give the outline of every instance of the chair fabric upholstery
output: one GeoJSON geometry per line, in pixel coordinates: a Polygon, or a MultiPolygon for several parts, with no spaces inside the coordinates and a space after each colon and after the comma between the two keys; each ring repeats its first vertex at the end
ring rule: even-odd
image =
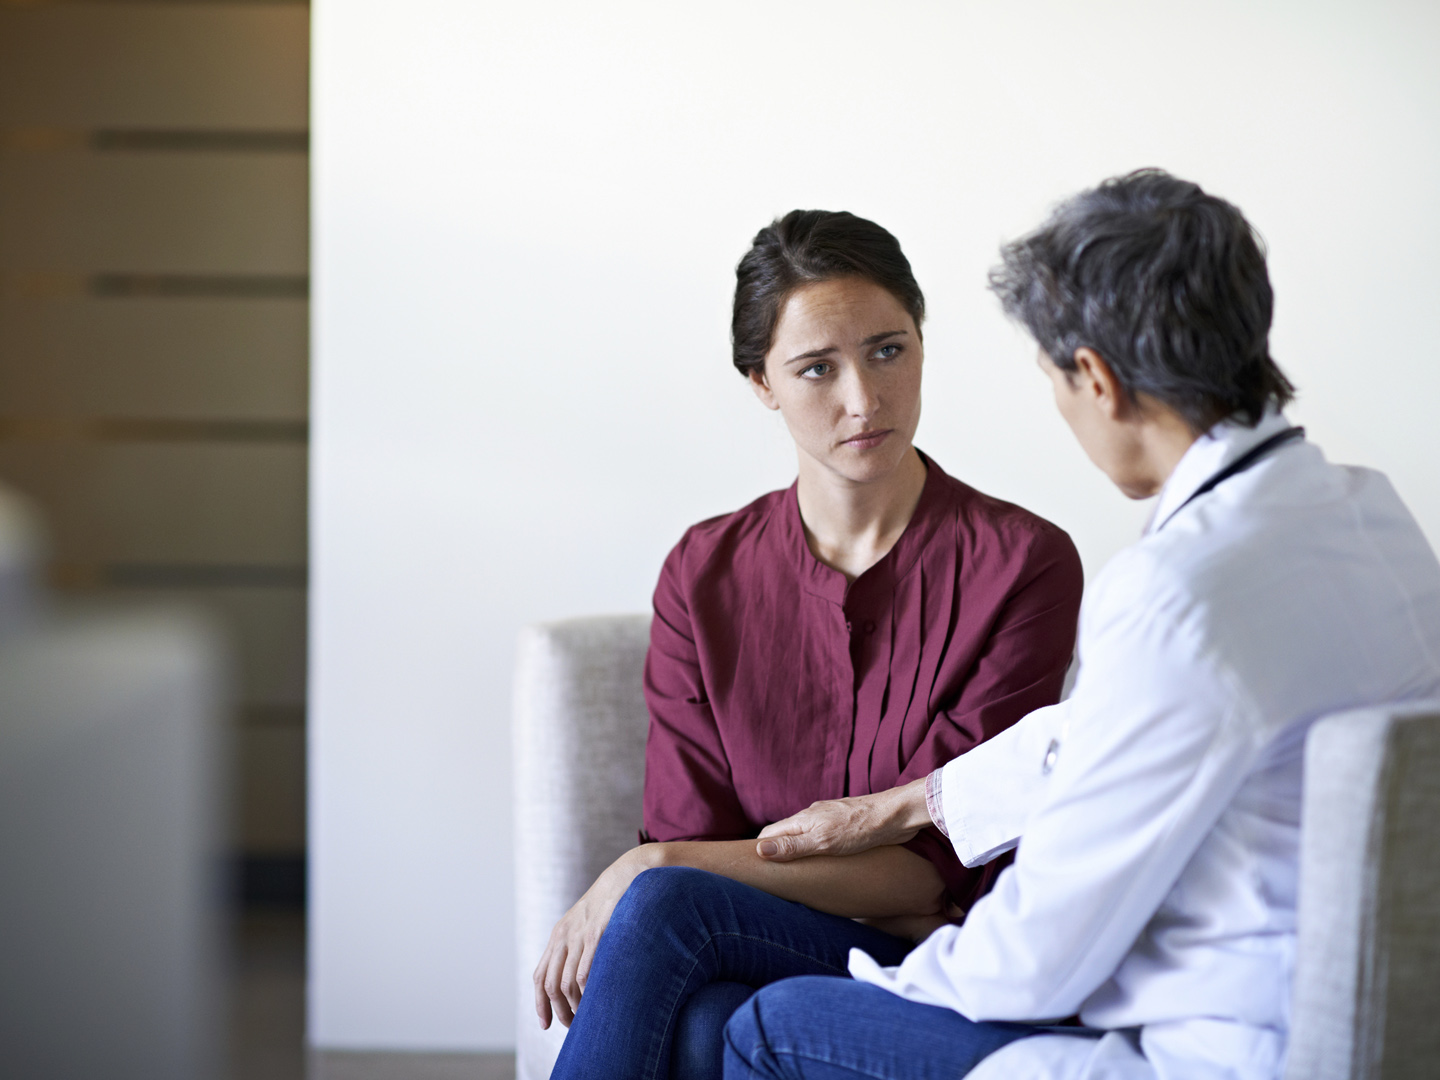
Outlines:
{"type": "Polygon", "coordinates": [[[1308,737],[1302,829],[1298,944],[1286,1080],[1399,1080],[1440,1075],[1440,1024],[1434,1015],[1440,982],[1440,701],[1357,710],[1327,718],[1316,724],[1308,737]]]}
{"type": "Polygon", "coordinates": [[[643,664],[648,644],[649,614],[582,618],[526,627],[519,641],[514,699],[514,746],[517,943],[518,947],[517,1080],[545,1080],[549,1075],[566,1031],[558,1022],[542,1033],[535,1017],[531,976],[554,924],[613,860],[636,843],[642,820],[642,792],[648,715],[642,693],[643,664]]]}

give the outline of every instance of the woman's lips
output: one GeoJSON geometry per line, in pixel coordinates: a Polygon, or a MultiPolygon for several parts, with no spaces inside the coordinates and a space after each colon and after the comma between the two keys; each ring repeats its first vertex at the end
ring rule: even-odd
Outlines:
{"type": "Polygon", "coordinates": [[[863,432],[856,436],[845,440],[842,445],[861,450],[867,450],[878,446],[892,433],[893,429],[883,429],[874,431],[863,432]]]}

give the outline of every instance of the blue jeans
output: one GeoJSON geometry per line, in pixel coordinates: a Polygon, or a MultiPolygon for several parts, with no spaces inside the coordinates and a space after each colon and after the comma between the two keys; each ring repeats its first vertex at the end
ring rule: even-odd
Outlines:
{"type": "Polygon", "coordinates": [[[756,989],[781,979],[802,975],[845,975],[849,949],[860,947],[888,966],[901,962],[912,943],[844,918],[825,914],[708,872],[678,867],[649,870],[637,877],[616,908],[597,949],[582,999],[552,1074],[552,1080],[611,1077],[627,1080],[658,1080],[673,1075],[682,1080],[719,1080],[724,1052],[723,1031],[727,1019],[756,989]]]}
{"type": "MultiPolygon", "coordinates": [[[[761,990],[734,1014],[725,1031],[724,1080],[763,1078],[794,1080],[958,1080],[984,1058],[1009,1043],[1054,1027],[1037,1028],[1017,1023],[974,1022],[951,1010],[908,1001],[876,986],[851,979],[810,977],[789,979],[761,990]]],[[[1099,1034],[1071,1028],[1077,1036],[1099,1034]]]]}

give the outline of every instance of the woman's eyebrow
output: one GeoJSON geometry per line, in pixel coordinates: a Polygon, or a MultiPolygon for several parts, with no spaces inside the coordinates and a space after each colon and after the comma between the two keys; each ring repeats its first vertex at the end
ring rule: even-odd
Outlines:
{"type": "MultiPolygon", "coordinates": [[[[796,355],[785,361],[786,365],[795,363],[799,361],[818,358],[826,356],[837,351],[836,345],[812,350],[796,355]]],[[[907,335],[909,331],[898,329],[874,334],[862,340],[861,345],[866,346],[872,345],[890,337],[907,335]]]]}
{"type": "Polygon", "coordinates": [[[791,357],[784,364],[792,364],[804,360],[822,357],[838,351],[836,346],[831,346],[812,350],[791,357]]]}

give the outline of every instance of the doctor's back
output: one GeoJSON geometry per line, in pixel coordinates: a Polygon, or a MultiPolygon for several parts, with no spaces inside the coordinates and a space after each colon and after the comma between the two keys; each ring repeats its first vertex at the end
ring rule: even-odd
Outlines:
{"type": "Polygon", "coordinates": [[[1107,591],[1114,577],[1125,576],[1134,600],[1205,650],[1204,663],[1230,669],[1258,738],[1265,741],[1292,723],[1353,707],[1425,697],[1440,691],[1440,563],[1417,523],[1383,474],[1366,468],[1330,464],[1316,445],[1300,441],[1197,498],[1107,567],[1096,588],[1107,591]]]}
{"type": "MultiPolygon", "coordinates": [[[[1082,615],[1081,673],[1073,700],[1076,745],[1091,789],[1106,772],[1106,754],[1128,757],[1116,773],[1154,773],[1170,782],[1163,827],[1189,858],[1113,974],[1082,1005],[1085,1022],[1108,1029],[1141,1027],[1144,1053],[1162,1076],[1193,1073],[1196,1059],[1251,1064],[1236,1075],[1275,1076],[1283,1063],[1293,979],[1305,736],[1316,719],[1345,709],[1440,696],[1440,564],[1415,520],[1382,473],[1328,463],[1318,446],[1298,441],[1176,509],[1187,487],[1183,474],[1171,478],[1146,537],[1106,566],[1082,615]],[[1111,695],[1123,682],[1127,700],[1149,702],[1151,714],[1104,736],[1111,695]]],[[[1154,817],[1161,802],[1141,792],[1128,823],[1140,845],[1158,840],[1154,817]]],[[[1247,444],[1284,421],[1274,414],[1253,433],[1222,424],[1247,444]]],[[[1134,851],[1119,860],[1133,870],[1148,860],[1134,851]]]]}

